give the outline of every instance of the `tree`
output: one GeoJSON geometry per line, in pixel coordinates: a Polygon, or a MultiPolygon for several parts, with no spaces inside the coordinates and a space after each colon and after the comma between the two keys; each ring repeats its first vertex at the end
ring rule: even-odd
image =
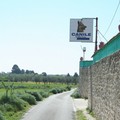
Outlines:
{"type": "Polygon", "coordinates": [[[24,74],[25,72],[25,70],[23,68],[21,71],[21,74],[24,74]]]}
{"type": "Polygon", "coordinates": [[[68,72],[67,77],[70,77],[70,74],[68,72]]]}
{"type": "Polygon", "coordinates": [[[36,84],[39,82],[40,84],[41,80],[40,75],[36,74],[33,79],[35,79],[33,80],[37,83],[36,84]]]}
{"type": "Polygon", "coordinates": [[[16,65],[13,65],[12,69],[12,73],[19,74],[21,73],[21,71],[19,67],[17,66],[19,65],[14,64],[16,65]]]}
{"type": "Polygon", "coordinates": [[[77,84],[79,79],[79,75],[75,72],[73,78],[75,84],[77,84]]]}
{"type": "Polygon", "coordinates": [[[69,73],[66,75],[66,82],[67,84],[71,83],[71,77],[69,73]]]}
{"type": "Polygon", "coordinates": [[[32,70],[26,70],[26,74],[34,74],[34,71],[32,70]]]}
{"type": "Polygon", "coordinates": [[[47,76],[47,73],[46,72],[42,72],[42,74],[43,76],[47,76]]]}
{"type": "Polygon", "coordinates": [[[44,82],[44,86],[46,82],[47,84],[47,73],[46,72],[42,72],[42,81],[44,82]]]}
{"type": "Polygon", "coordinates": [[[78,75],[76,71],[74,74],[74,77],[78,77],[78,75]]]}

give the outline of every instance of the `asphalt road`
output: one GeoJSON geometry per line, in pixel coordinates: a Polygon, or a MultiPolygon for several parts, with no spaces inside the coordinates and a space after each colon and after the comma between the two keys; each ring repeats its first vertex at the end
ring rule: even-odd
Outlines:
{"type": "Polygon", "coordinates": [[[43,101],[38,103],[39,104],[34,106],[24,115],[22,120],[74,120],[74,114],[73,105],[73,101],[71,97],[69,96],[72,94],[73,90],[72,91],[61,93],[62,94],[53,95],[43,101]]]}

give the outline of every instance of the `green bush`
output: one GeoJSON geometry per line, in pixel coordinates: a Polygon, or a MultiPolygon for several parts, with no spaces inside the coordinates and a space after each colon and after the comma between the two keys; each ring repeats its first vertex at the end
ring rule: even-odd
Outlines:
{"type": "Polygon", "coordinates": [[[25,92],[32,95],[35,97],[36,101],[42,101],[43,99],[41,95],[37,92],[25,92]]]}
{"type": "Polygon", "coordinates": [[[49,95],[49,93],[47,92],[40,91],[40,95],[44,98],[47,98],[49,95]]]}
{"type": "Polygon", "coordinates": [[[76,112],[76,120],[86,120],[88,119],[84,116],[83,111],[79,110],[76,112]]]}
{"type": "Polygon", "coordinates": [[[50,90],[50,93],[57,94],[58,92],[56,88],[54,88],[50,90]]]}
{"type": "Polygon", "coordinates": [[[4,109],[4,111],[14,111],[14,107],[10,104],[7,103],[2,106],[4,109]]]}
{"type": "Polygon", "coordinates": [[[2,111],[4,113],[6,111],[4,105],[5,104],[0,104],[0,111],[2,111]]]}
{"type": "Polygon", "coordinates": [[[31,94],[34,96],[37,101],[42,101],[43,99],[41,95],[37,92],[32,92],[31,94]]]}
{"type": "Polygon", "coordinates": [[[21,99],[15,96],[10,97],[12,96],[7,96],[3,95],[0,100],[0,104],[4,104],[4,105],[6,109],[6,110],[10,110],[13,109],[9,106],[13,105],[12,106],[14,109],[14,111],[23,110],[24,108],[25,106],[26,108],[27,103],[21,99]]]}
{"type": "Polygon", "coordinates": [[[50,93],[56,94],[59,93],[63,93],[61,92],[66,91],[66,88],[61,88],[63,87],[59,88],[54,88],[50,90],[50,93]]]}
{"type": "Polygon", "coordinates": [[[66,89],[70,91],[71,90],[71,86],[67,86],[66,89]]]}
{"type": "Polygon", "coordinates": [[[27,94],[20,95],[19,97],[30,104],[31,105],[36,105],[37,102],[36,101],[35,97],[33,95],[29,94],[25,93],[27,94]]]}
{"type": "Polygon", "coordinates": [[[66,88],[63,88],[63,91],[67,91],[66,88]]]}
{"type": "Polygon", "coordinates": [[[15,106],[16,110],[23,110],[27,105],[27,103],[23,100],[15,96],[13,96],[12,98],[11,96],[10,103],[11,104],[14,106],[15,106]]]}
{"type": "Polygon", "coordinates": [[[62,88],[58,88],[57,91],[59,93],[61,93],[65,90],[62,88]]]}
{"type": "Polygon", "coordinates": [[[1,111],[0,113],[0,120],[5,120],[5,119],[3,115],[1,111]]]}
{"type": "Polygon", "coordinates": [[[71,97],[76,98],[81,98],[80,94],[79,94],[78,90],[75,90],[73,94],[72,93],[71,97]]]}
{"type": "Polygon", "coordinates": [[[95,116],[94,112],[87,107],[86,109],[89,114],[93,117],[95,117],[95,116]]]}
{"type": "Polygon", "coordinates": [[[10,97],[5,95],[3,95],[0,100],[0,104],[2,104],[10,102],[10,97]]]}

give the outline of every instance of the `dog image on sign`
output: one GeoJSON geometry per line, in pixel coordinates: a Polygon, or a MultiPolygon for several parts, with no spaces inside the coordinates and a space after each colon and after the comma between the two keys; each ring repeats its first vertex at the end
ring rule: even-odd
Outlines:
{"type": "Polygon", "coordinates": [[[85,32],[83,31],[87,28],[86,27],[82,22],[83,21],[78,21],[77,33],[78,32],[85,32]]]}

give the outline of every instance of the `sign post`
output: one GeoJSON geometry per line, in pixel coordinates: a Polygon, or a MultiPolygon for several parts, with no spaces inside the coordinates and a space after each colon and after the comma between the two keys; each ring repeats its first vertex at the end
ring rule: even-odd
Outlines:
{"type": "Polygon", "coordinates": [[[70,19],[70,42],[93,42],[93,18],[84,18],[82,19],[70,19]]]}
{"type": "Polygon", "coordinates": [[[98,28],[98,18],[96,16],[96,32],[95,45],[95,53],[97,50],[97,40],[98,28]]]}
{"type": "Polygon", "coordinates": [[[70,19],[70,42],[88,42],[86,43],[91,42],[93,43],[93,19],[96,19],[96,28],[95,43],[95,53],[97,50],[97,40],[98,26],[98,19],[97,17],[95,18],[89,18],[75,19],[70,19]]]}

